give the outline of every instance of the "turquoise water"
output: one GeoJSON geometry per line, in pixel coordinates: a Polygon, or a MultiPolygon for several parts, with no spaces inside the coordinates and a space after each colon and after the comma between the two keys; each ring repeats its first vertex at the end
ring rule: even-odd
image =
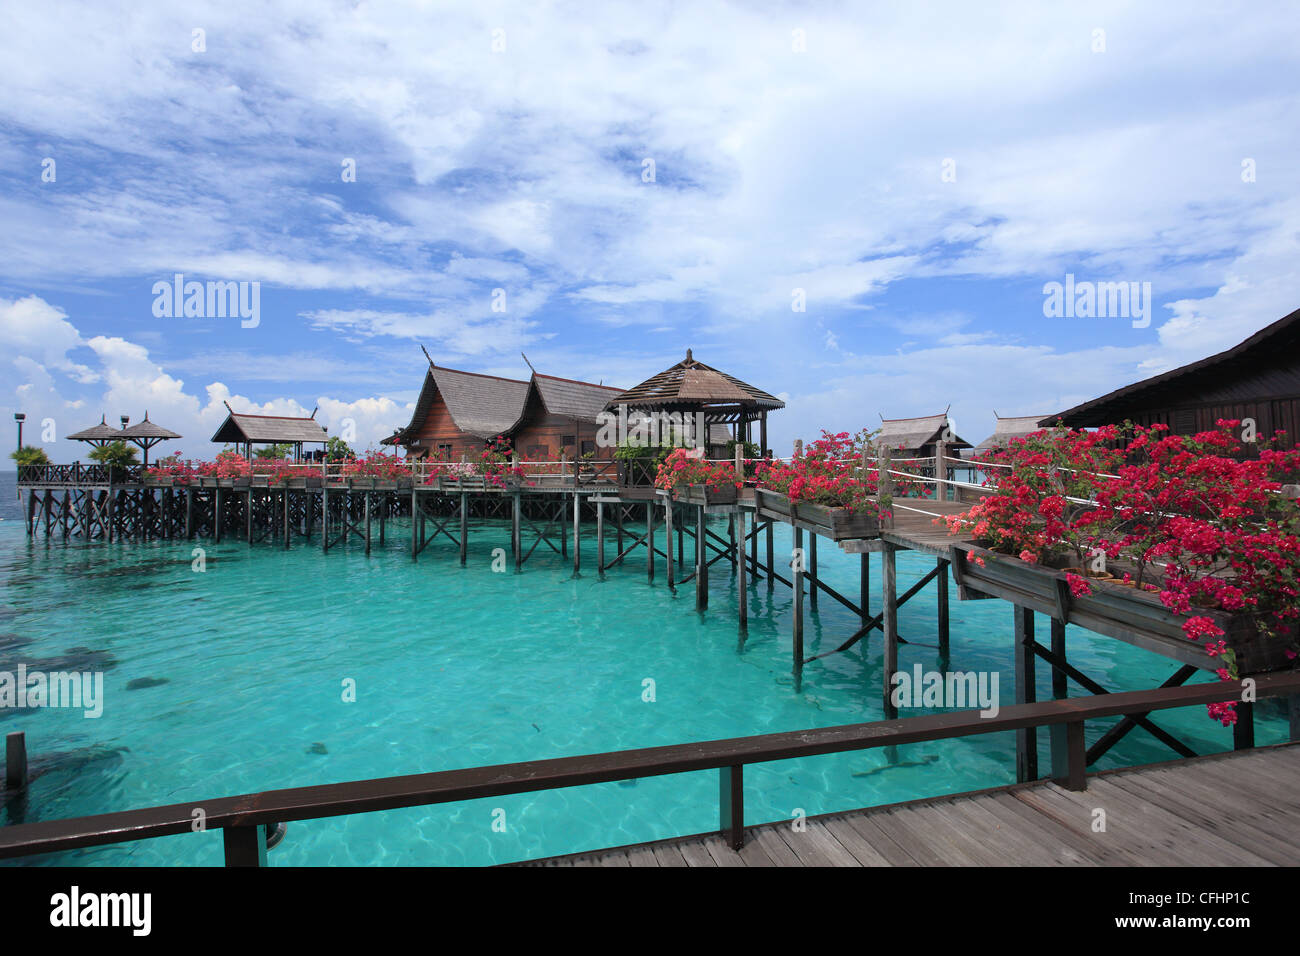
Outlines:
{"type": "MultiPolygon", "coordinates": [[[[790,592],[753,585],[748,640],[737,642],[735,578],[714,564],[709,611],[696,612],[692,585],[670,592],[662,568],[648,585],[641,551],[602,579],[591,569],[595,548],[586,528],[583,574],[573,578],[570,561],[540,546],[521,573],[492,571],[492,549],[510,547],[504,522],[473,522],[468,566],[460,567],[454,543],[442,537],[412,563],[405,523],[391,523],[387,547],[366,557],[356,544],[322,555],[318,542],[284,550],[234,541],[92,545],[26,538],[14,504],[11,476],[0,488],[0,656],[10,661],[58,656],[77,646],[109,652],[117,663],[105,672],[106,710],[98,720],[68,710],[0,711],[0,732],[25,730],[31,761],[52,766],[32,783],[29,820],[68,817],[280,788],[832,725],[880,718],[880,639],[809,666],[797,692],[790,670],[790,592]],[[206,548],[206,571],[192,571],[192,547],[206,548]],[[355,680],[357,702],[342,701],[346,679],[355,680]],[[127,683],[145,678],[167,681],[128,691],[127,683]],[[655,701],[642,700],[645,679],[654,680],[655,701]]],[[[717,826],[717,773],[709,772],[291,824],[286,840],[270,854],[271,865],[489,864],[704,831],[717,826]]],[[[746,814],[751,823],[1003,784],[1014,781],[1014,738],[1010,733],[900,748],[896,767],[879,750],[747,767],[746,814]]],[[[1002,703],[1012,703],[1011,609],[1001,601],[959,602],[952,591],[952,668],[999,672],[1002,703]]],[[[1070,628],[1070,660],[1109,689],[1154,687],[1177,668],[1155,655],[1070,628]]],[[[203,832],[24,861],[85,865],[219,865],[221,834],[203,832]]],[[[1232,737],[1197,708],[1162,713],[1158,721],[1202,753],[1230,748],[1232,737]]],[[[805,626],[808,652],[829,648],[857,628],[854,615],[825,597],[805,626]]],[[[899,610],[901,635],[934,643],[934,585],[899,610]]],[[[1167,759],[1173,753],[1138,729],[1102,760],[1102,767],[1167,759]]],[[[845,594],[857,594],[857,559],[824,542],[819,555],[824,580],[845,594]]],[[[899,557],[900,592],[932,567],[932,561],[907,552],[899,557]]],[[[900,667],[936,667],[936,650],[914,644],[900,648],[900,667]]],[[[1284,721],[1268,708],[1256,727],[1260,744],[1283,739],[1284,721]]],[[[1039,699],[1051,696],[1045,666],[1039,670],[1039,699]]],[[[1106,730],[1100,723],[1087,729],[1090,742],[1106,730]]]]}

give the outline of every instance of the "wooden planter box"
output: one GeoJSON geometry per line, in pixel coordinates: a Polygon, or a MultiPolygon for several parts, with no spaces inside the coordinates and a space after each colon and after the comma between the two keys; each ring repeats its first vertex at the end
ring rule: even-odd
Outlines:
{"type": "Polygon", "coordinates": [[[355,490],[394,491],[404,488],[409,489],[412,483],[410,478],[404,480],[375,478],[371,476],[358,476],[350,479],[351,487],[355,490]]]}
{"type": "Polygon", "coordinates": [[[707,485],[697,484],[679,486],[674,489],[674,497],[679,501],[688,504],[699,505],[734,504],[737,500],[737,490],[734,483],[728,483],[718,488],[710,489],[707,485]]]}
{"type": "Polygon", "coordinates": [[[872,538],[879,536],[880,527],[878,518],[875,514],[853,513],[845,508],[834,508],[810,502],[793,502],[786,495],[763,488],[755,488],[755,500],[760,512],[792,524],[797,524],[820,535],[837,541],[849,539],[872,538]]]}
{"type": "Polygon", "coordinates": [[[1188,640],[1181,627],[1190,616],[1210,617],[1225,633],[1222,640],[1235,652],[1240,675],[1293,668],[1296,662],[1286,659],[1285,642],[1260,633],[1250,616],[1199,608],[1187,615],[1174,614],[1161,603],[1156,592],[1150,592],[1097,578],[1086,578],[1093,594],[1075,597],[1070,592],[1066,572],[1025,562],[1009,555],[992,552],[972,544],[958,542],[952,570],[963,593],[971,591],[994,596],[1055,618],[1147,649],[1203,669],[1214,670],[1218,663],[1205,653],[1204,642],[1188,640]],[[970,559],[976,556],[986,561],[983,568],[970,559]]]}

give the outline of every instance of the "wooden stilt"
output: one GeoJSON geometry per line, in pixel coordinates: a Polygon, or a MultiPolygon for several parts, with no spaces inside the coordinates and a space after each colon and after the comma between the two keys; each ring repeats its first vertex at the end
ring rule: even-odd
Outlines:
{"type": "Polygon", "coordinates": [[[769,591],[773,590],[775,582],[774,569],[774,555],[773,522],[770,518],[766,520],[766,566],[765,570],[767,578],[767,586],[769,591]]]}
{"type": "MultiPolygon", "coordinates": [[[[793,582],[793,616],[792,620],[793,638],[793,667],[796,674],[801,671],[804,654],[804,566],[806,559],[803,549],[803,530],[795,525],[793,529],[793,543],[794,557],[792,578],[793,582]]],[[[791,501],[792,513],[796,504],[791,501]]]]}
{"type": "Polygon", "coordinates": [[[24,732],[11,732],[6,737],[6,752],[5,785],[8,790],[15,791],[25,789],[28,783],[28,763],[24,732]]]}
{"type": "Polygon", "coordinates": [[[1233,744],[1234,750],[1252,749],[1255,745],[1254,720],[1255,703],[1250,701],[1237,701],[1235,708],[1237,719],[1233,726],[1233,744]]]}
{"type": "Polygon", "coordinates": [[[372,503],[372,493],[368,491],[364,494],[363,505],[365,510],[364,523],[364,531],[365,553],[368,557],[371,551],[371,525],[372,503]]]}
{"type": "MultiPolygon", "coordinates": [[[[1053,618],[1050,622],[1050,647],[1052,654],[1063,661],[1067,659],[1066,646],[1065,623],[1053,618]]],[[[1054,699],[1063,699],[1068,697],[1068,675],[1061,669],[1053,666],[1051,677],[1053,694],[1054,699]]]]}
{"type": "Polygon", "coordinates": [[[938,574],[936,578],[937,624],[939,655],[944,671],[950,658],[950,624],[949,581],[949,562],[941,558],[937,560],[938,574]]]}
{"type": "Polygon", "coordinates": [[[462,566],[466,565],[467,561],[468,521],[468,495],[462,492],[460,496],[460,503],[459,554],[459,559],[462,566]]]}
{"type": "Polygon", "coordinates": [[[898,718],[897,709],[892,701],[893,681],[898,665],[897,598],[896,571],[896,547],[888,542],[882,542],[882,619],[884,658],[882,676],[884,700],[884,711],[886,719],[898,718]]]}
{"type": "Polygon", "coordinates": [[[283,543],[286,550],[290,549],[291,539],[291,490],[286,486],[283,490],[283,543]]]}
{"type": "MultiPolygon", "coordinates": [[[[580,551],[580,515],[581,501],[580,496],[575,489],[573,496],[572,525],[573,549],[573,570],[574,574],[580,573],[581,558],[580,551]]],[[[577,464],[575,459],[575,470],[577,464]]]]}
{"type": "Polygon", "coordinates": [[[596,508],[597,563],[599,573],[603,575],[605,567],[604,517],[603,501],[596,501],[596,508]]]}
{"type": "Polygon", "coordinates": [[[617,553],[616,563],[622,564],[624,548],[623,544],[624,534],[623,522],[624,514],[623,515],[624,507],[621,502],[615,506],[616,526],[616,555],[617,553]]]}
{"type": "Polygon", "coordinates": [[[253,527],[252,513],[253,505],[252,489],[250,487],[246,493],[246,508],[245,513],[246,535],[246,542],[251,545],[253,542],[253,535],[252,531],[253,527]]]}
{"type": "Polygon", "coordinates": [[[213,492],[213,515],[212,519],[213,525],[215,542],[219,544],[221,540],[222,525],[221,518],[221,487],[216,487],[213,492]]]}
{"type": "MultiPolygon", "coordinates": [[[[1036,702],[1035,673],[1034,630],[1033,610],[1015,604],[1013,608],[1014,636],[1015,699],[1016,704],[1036,702]]],[[[1016,730],[1016,756],[1017,782],[1025,782],[1038,779],[1037,741],[1036,727],[1028,727],[1016,730]]]]}
{"type": "Polygon", "coordinates": [[[675,586],[675,569],[672,555],[673,533],[673,518],[674,506],[671,498],[666,498],[664,507],[666,530],[665,542],[667,582],[670,589],[675,586]]]}
{"type": "Polygon", "coordinates": [[[870,609],[870,554],[865,552],[860,555],[860,584],[859,603],[861,624],[865,625],[871,620],[870,609]]]}
{"type": "Polygon", "coordinates": [[[748,594],[745,513],[739,508],[735,516],[737,527],[736,543],[737,555],[738,621],[739,629],[743,635],[747,631],[748,617],[748,594]]]}
{"type": "MultiPolygon", "coordinates": [[[[323,553],[327,553],[330,546],[330,513],[330,498],[328,486],[322,488],[322,543],[323,553]]],[[[413,528],[412,547],[412,558],[416,556],[415,538],[413,528]]]]}
{"type": "Polygon", "coordinates": [[[810,531],[808,541],[808,572],[813,585],[810,589],[809,604],[811,610],[816,611],[818,607],[818,593],[820,589],[816,586],[819,579],[818,573],[817,548],[818,537],[815,532],[810,531]]]}
{"type": "Polygon", "coordinates": [[[647,502],[647,534],[646,539],[647,561],[647,577],[649,582],[653,582],[655,572],[654,551],[655,507],[654,502],[647,502]]]}
{"type": "Polygon", "coordinates": [[[697,610],[707,610],[709,600],[708,585],[709,566],[705,541],[706,519],[705,506],[697,506],[696,545],[696,566],[695,573],[697,610]]]}
{"type": "Polygon", "coordinates": [[[521,521],[521,496],[519,492],[515,492],[512,497],[512,519],[511,534],[513,557],[516,571],[521,570],[522,562],[521,521]]]}

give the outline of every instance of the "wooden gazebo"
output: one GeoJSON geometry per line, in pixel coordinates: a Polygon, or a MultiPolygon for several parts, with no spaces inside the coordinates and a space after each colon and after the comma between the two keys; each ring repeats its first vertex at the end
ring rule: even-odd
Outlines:
{"type": "Polygon", "coordinates": [[[1021,438],[1041,430],[1044,426],[1039,424],[1045,417],[1041,415],[1003,417],[997,416],[995,411],[996,424],[994,433],[975,446],[970,455],[971,459],[980,459],[1006,448],[1012,439],[1021,438]]]}
{"type": "Polygon", "coordinates": [[[183,437],[150,421],[147,409],[144,418],[140,423],[123,428],[118,434],[118,439],[137,445],[142,449],[143,457],[143,465],[147,466],[150,448],[162,442],[183,437]]]}
{"type": "Polygon", "coordinates": [[[605,408],[613,411],[624,405],[629,412],[695,414],[702,411],[709,436],[716,434],[715,426],[733,426],[736,437],[752,442],[752,423],[759,422],[759,444],[763,458],[768,455],[767,416],[769,411],[784,408],[784,403],[772,395],[732,376],[695,360],[689,348],[685,359],[636,386],[618,394],[606,403],[605,408]]]}
{"type": "Polygon", "coordinates": [[[101,447],[116,441],[125,440],[124,430],[106,425],[105,416],[101,415],[101,423],[66,436],[68,440],[81,441],[95,447],[101,447]]]}
{"type": "Polygon", "coordinates": [[[301,460],[304,444],[326,444],[328,440],[327,431],[314,419],[315,411],[308,417],[273,416],[237,413],[226,403],[229,414],[212,438],[213,442],[230,443],[243,446],[245,457],[251,457],[253,445],[289,444],[293,447],[295,460],[301,460]]]}

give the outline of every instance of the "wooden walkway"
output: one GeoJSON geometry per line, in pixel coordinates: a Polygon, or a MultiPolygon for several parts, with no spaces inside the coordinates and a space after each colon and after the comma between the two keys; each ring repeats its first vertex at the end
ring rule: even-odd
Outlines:
{"type": "Polygon", "coordinates": [[[1295,865],[1300,859],[1300,743],[1090,775],[1085,792],[1071,792],[1044,781],[810,818],[800,833],[788,822],[748,828],[743,850],[733,852],[719,835],[709,834],[527,862],[525,866],[1083,866],[1138,866],[1295,865]],[[1093,832],[1100,811],[1104,812],[1105,832],[1093,832]]]}

